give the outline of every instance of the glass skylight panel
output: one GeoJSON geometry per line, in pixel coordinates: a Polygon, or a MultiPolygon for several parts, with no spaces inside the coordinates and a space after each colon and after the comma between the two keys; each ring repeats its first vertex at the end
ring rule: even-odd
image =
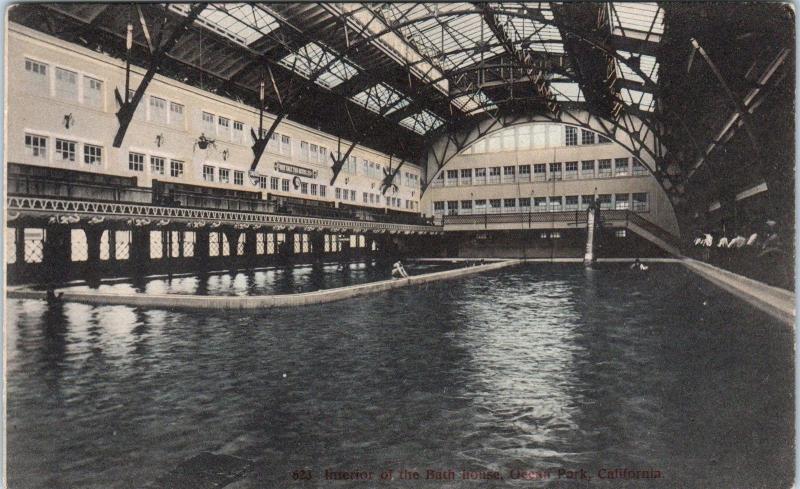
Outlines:
{"type": "Polygon", "coordinates": [[[327,88],[332,88],[353,77],[358,73],[357,67],[346,59],[341,57],[330,49],[315,42],[311,42],[302,47],[295,53],[291,53],[283,58],[278,62],[283,66],[300,74],[306,78],[310,78],[316,75],[315,82],[327,88]],[[325,67],[323,73],[316,73],[325,67]]]}
{"type": "Polygon", "coordinates": [[[641,111],[652,112],[654,109],[655,103],[653,95],[649,93],[636,90],[631,90],[626,88],[622,88],[620,93],[624,102],[629,105],[637,105],[641,111]]]}
{"type": "MultiPolygon", "coordinates": [[[[618,53],[624,57],[629,58],[632,56],[639,57],[639,68],[653,83],[657,83],[658,79],[658,72],[659,64],[654,56],[637,54],[619,50],[618,53]]],[[[644,83],[644,80],[629,67],[626,63],[616,60],[619,76],[626,80],[644,83]]]]}
{"type": "Polygon", "coordinates": [[[424,111],[412,115],[400,121],[399,124],[419,134],[423,135],[437,128],[443,124],[444,120],[427,110],[422,110],[424,111]]]}
{"type": "Polygon", "coordinates": [[[557,54],[564,54],[563,40],[557,27],[545,22],[553,20],[553,15],[549,3],[539,2],[528,4],[495,4],[495,8],[500,12],[497,16],[498,21],[505,31],[510,40],[515,43],[528,43],[533,51],[557,54]],[[523,16],[505,14],[501,12],[515,10],[521,12],[523,16]]]}
{"type": "Polygon", "coordinates": [[[629,3],[609,3],[609,17],[613,34],[659,42],[663,31],[663,11],[656,3],[633,2],[629,3]]]}
{"type": "Polygon", "coordinates": [[[576,102],[581,102],[586,101],[578,83],[572,82],[550,82],[550,88],[554,95],[557,101],[576,102]]]}
{"type": "MultiPolygon", "coordinates": [[[[199,15],[195,22],[230,39],[239,44],[247,47],[254,42],[279,27],[279,24],[275,18],[256,5],[243,3],[217,3],[208,5],[199,15]]],[[[190,12],[191,4],[170,4],[170,9],[185,16],[190,12]]]]}
{"type": "Polygon", "coordinates": [[[352,96],[351,100],[371,111],[377,113],[381,113],[385,110],[385,116],[410,104],[410,100],[401,93],[383,82],[382,82],[352,96]]]}
{"type": "Polygon", "coordinates": [[[461,110],[467,113],[476,113],[494,109],[496,108],[495,103],[480,90],[473,93],[460,96],[453,99],[452,103],[461,110]]]}

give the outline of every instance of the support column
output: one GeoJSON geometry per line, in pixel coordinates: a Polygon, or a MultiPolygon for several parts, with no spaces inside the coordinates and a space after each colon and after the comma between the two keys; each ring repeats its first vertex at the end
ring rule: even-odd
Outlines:
{"type": "Polygon", "coordinates": [[[194,260],[199,266],[198,268],[202,270],[207,268],[209,256],[209,236],[210,232],[208,229],[198,228],[196,231],[196,237],[194,255],[194,260]]]}
{"type": "Polygon", "coordinates": [[[44,273],[47,281],[54,283],[60,283],[64,282],[70,269],[71,247],[71,232],[69,227],[63,225],[55,224],[46,228],[46,235],[43,250],[43,259],[44,273]]]}
{"type": "Polygon", "coordinates": [[[20,268],[25,265],[25,241],[24,239],[25,227],[20,225],[15,227],[15,250],[16,258],[15,262],[20,268]]]}
{"type": "Polygon", "coordinates": [[[584,266],[591,266],[595,259],[594,252],[594,239],[595,231],[596,209],[595,205],[593,204],[589,206],[587,213],[587,236],[584,259],[584,266]]]}
{"type": "Polygon", "coordinates": [[[314,261],[319,262],[323,261],[324,257],[324,248],[325,242],[324,237],[324,233],[320,232],[311,232],[309,238],[312,249],[312,254],[314,261]]]}
{"type": "MultiPolygon", "coordinates": [[[[131,240],[129,254],[129,259],[132,272],[136,275],[142,275],[146,273],[148,265],[150,262],[150,241],[149,228],[136,226],[131,228],[131,240]]],[[[114,256],[116,250],[111,245],[114,231],[109,229],[109,234],[110,256],[114,256]]]]}

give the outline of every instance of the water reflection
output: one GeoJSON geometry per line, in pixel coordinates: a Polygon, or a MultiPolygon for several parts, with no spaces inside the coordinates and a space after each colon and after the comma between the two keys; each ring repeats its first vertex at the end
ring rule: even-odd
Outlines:
{"type": "MultiPolygon", "coordinates": [[[[220,451],[253,460],[257,468],[236,487],[287,487],[294,468],[311,467],[318,475],[325,468],[498,470],[505,474],[512,468],[605,467],[658,468],[668,475],[660,484],[627,481],[623,487],[779,487],[791,480],[791,434],[785,428],[793,420],[791,331],[708,287],[677,267],[653,266],[649,276],[601,268],[588,272],[581,267],[549,265],[516,269],[295,310],[193,313],[118,306],[48,305],[40,301],[8,300],[9,487],[40,487],[137,488],[202,450],[220,451]]],[[[163,291],[186,287],[247,291],[278,283],[297,288],[329,285],[334,276],[326,266],[258,271],[252,274],[213,274],[205,278],[178,277],[146,286],[163,291]]],[[[479,482],[419,480],[413,488],[483,487],[479,482]]],[[[531,487],[530,481],[504,480],[503,486],[531,487]]],[[[372,273],[368,265],[350,270],[351,275],[372,273]]],[[[535,487],[556,487],[552,480],[535,487]]]]}

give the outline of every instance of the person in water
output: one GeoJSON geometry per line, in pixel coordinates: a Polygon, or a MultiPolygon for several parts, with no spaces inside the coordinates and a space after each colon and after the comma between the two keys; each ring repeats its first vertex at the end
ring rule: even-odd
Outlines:
{"type": "Polygon", "coordinates": [[[393,278],[404,278],[409,277],[403,266],[402,261],[398,261],[393,264],[393,268],[391,274],[393,278]]]}
{"type": "Polygon", "coordinates": [[[631,266],[630,268],[638,271],[644,271],[648,270],[649,267],[643,264],[638,257],[637,257],[634,262],[631,266]]]}

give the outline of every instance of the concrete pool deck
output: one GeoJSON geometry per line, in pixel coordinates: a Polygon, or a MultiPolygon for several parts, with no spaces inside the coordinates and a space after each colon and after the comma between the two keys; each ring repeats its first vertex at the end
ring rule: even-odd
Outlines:
{"type": "MultiPolygon", "coordinates": [[[[200,295],[121,293],[116,294],[87,291],[74,292],[57,290],[56,293],[63,293],[61,301],[93,304],[142,306],[175,309],[225,309],[229,310],[250,309],[266,309],[297,306],[331,302],[412,285],[419,285],[444,280],[459,278],[470,275],[504,268],[520,264],[523,260],[506,260],[488,264],[411,276],[406,278],[394,279],[302,293],[274,295],[250,296],[208,296],[200,295]]],[[[7,297],[12,298],[35,299],[47,299],[45,291],[21,287],[8,290],[7,297]]]]}

